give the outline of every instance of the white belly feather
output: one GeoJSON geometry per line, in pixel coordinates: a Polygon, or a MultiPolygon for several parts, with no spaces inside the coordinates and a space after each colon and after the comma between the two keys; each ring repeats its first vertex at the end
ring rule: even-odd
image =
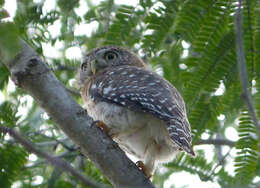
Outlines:
{"type": "Polygon", "coordinates": [[[150,114],[146,113],[139,112],[135,112],[123,107],[109,103],[104,102],[100,102],[96,104],[90,99],[84,102],[86,102],[84,106],[87,110],[89,115],[95,120],[100,120],[104,122],[111,130],[110,134],[114,135],[113,139],[116,141],[123,150],[135,156],[141,160],[143,160],[145,164],[151,167],[150,171],[154,171],[154,166],[158,163],[170,162],[178,151],[178,147],[173,142],[170,138],[168,132],[166,128],[166,123],[150,114]]]}

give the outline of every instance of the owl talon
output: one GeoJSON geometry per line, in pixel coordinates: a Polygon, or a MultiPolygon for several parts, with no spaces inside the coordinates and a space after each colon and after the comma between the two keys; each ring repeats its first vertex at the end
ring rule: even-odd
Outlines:
{"type": "Polygon", "coordinates": [[[107,134],[109,135],[110,128],[102,121],[98,120],[94,122],[95,125],[102,130],[107,134]]]}
{"type": "Polygon", "coordinates": [[[144,164],[142,161],[137,161],[136,164],[139,169],[142,170],[142,171],[147,179],[150,179],[152,175],[149,173],[148,173],[144,164]]]}

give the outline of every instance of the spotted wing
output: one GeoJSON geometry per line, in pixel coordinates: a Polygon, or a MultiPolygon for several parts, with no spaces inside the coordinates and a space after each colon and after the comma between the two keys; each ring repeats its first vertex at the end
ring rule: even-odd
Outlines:
{"type": "Polygon", "coordinates": [[[95,78],[89,90],[89,94],[94,101],[104,101],[117,104],[128,108],[135,111],[139,111],[151,113],[158,118],[167,122],[169,134],[172,140],[183,149],[187,152],[193,155],[194,153],[191,147],[191,136],[190,127],[186,115],[185,105],[182,98],[176,89],[167,81],[155,73],[138,67],[130,66],[119,66],[107,69],[100,75],[95,78]]]}

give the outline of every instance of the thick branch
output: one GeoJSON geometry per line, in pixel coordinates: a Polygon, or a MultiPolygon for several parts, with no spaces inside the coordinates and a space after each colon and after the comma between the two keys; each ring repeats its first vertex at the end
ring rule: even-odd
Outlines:
{"type": "Polygon", "coordinates": [[[5,62],[11,74],[11,78],[16,84],[27,92],[37,100],[40,105],[68,136],[72,140],[81,148],[83,154],[89,158],[103,173],[111,182],[114,187],[138,187],[149,188],[154,187],[149,180],[145,178],[143,174],[132,161],[128,159],[124,152],[120,149],[116,143],[114,142],[96,126],[91,126],[93,121],[79,104],[78,105],[68,93],[65,88],[57,79],[47,66],[42,61],[33,49],[24,42],[22,40],[21,45],[21,51],[11,63],[5,62]]]}
{"type": "Polygon", "coordinates": [[[36,149],[30,141],[24,139],[24,138],[11,128],[0,126],[0,132],[7,133],[11,136],[18,142],[24,146],[28,151],[32,152],[41,157],[44,158],[52,164],[62,169],[67,172],[69,172],[74,176],[80,180],[86,186],[90,186],[94,188],[105,188],[105,186],[99,184],[89,179],[82,174],[71,166],[71,165],[64,160],[60,158],[51,156],[44,152],[40,150],[36,149]]]}
{"type": "Polygon", "coordinates": [[[256,112],[255,112],[251,96],[248,90],[249,86],[248,85],[248,78],[247,71],[245,63],[245,57],[243,39],[243,34],[242,21],[241,8],[242,4],[242,0],[239,0],[238,10],[237,11],[235,23],[236,38],[237,52],[237,58],[240,78],[243,92],[242,95],[247,105],[248,110],[251,117],[254,122],[255,125],[259,132],[260,132],[260,123],[257,118],[256,112]]]}

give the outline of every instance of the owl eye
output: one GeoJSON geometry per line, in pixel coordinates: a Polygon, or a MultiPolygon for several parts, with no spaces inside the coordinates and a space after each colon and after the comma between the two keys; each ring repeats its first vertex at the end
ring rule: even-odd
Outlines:
{"type": "Polygon", "coordinates": [[[105,59],[106,61],[110,61],[116,59],[117,58],[117,54],[113,52],[109,52],[105,54],[105,59]]]}
{"type": "Polygon", "coordinates": [[[81,69],[84,71],[86,71],[88,66],[87,67],[87,63],[83,63],[81,66],[81,69]]]}

